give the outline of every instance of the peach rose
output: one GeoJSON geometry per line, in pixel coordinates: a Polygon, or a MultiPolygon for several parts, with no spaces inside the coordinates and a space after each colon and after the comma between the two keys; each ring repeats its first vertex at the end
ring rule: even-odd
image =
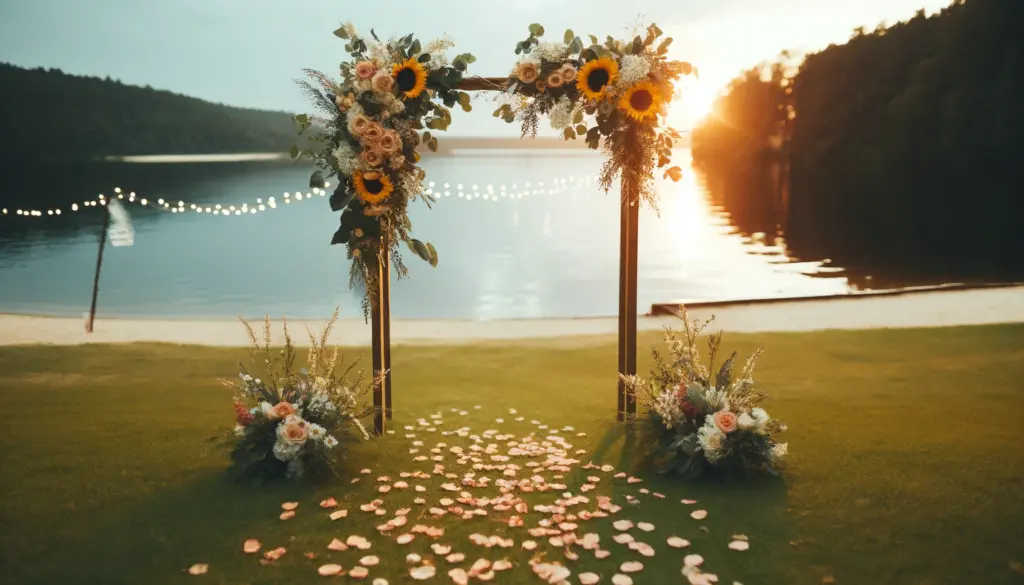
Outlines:
{"type": "Polygon", "coordinates": [[[362,61],[357,63],[355,70],[356,77],[361,80],[370,80],[377,72],[377,68],[371,61],[362,61]]]}
{"type": "Polygon", "coordinates": [[[372,80],[372,86],[373,90],[379,93],[388,93],[392,91],[394,84],[394,78],[382,71],[375,75],[372,80]]]}
{"type": "Polygon", "coordinates": [[[384,133],[384,129],[376,122],[371,122],[362,133],[362,137],[367,141],[376,142],[380,140],[384,133]]]}
{"type": "Polygon", "coordinates": [[[282,438],[286,441],[293,444],[302,444],[308,439],[308,429],[304,421],[287,421],[283,423],[284,429],[280,436],[282,438]]]}
{"type": "Polygon", "coordinates": [[[732,412],[723,410],[715,413],[714,418],[715,425],[724,433],[730,433],[735,431],[738,427],[738,417],[732,412]]]}
{"type": "Polygon", "coordinates": [[[560,71],[557,71],[550,74],[547,78],[546,82],[548,87],[556,88],[560,87],[566,82],[562,75],[560,71]]]}
{"type": "Polygon", "coordinates": [[[378,143],[378,147],[382,153],[389,155],[393,154],[401,148],[401,141],[397,133],[392,130],[388,130],[383,134],[378,143]]]}
{"type": "Polygon", "coordinates": [[[372,123],[370,119],[363,115],[357,115],[349,120],[348,128],[351,133],[356,136],[361,136],[372,123]]]}
{"type": "Polygon", "coordinates": [[[384,161],[384,156],[380,151],[373,149],[369,149],[361,152],[361,159],[368,167],[379,167],[384,161]]]}
{"type": "Polygon", "coordinates": [[[522,62],[517,65],[515,72],[516,75],[521,82],[529,84],[537,80],[540,73],[537,64],[530,62],[522,62]]]}
{"type": "Polygon", "coordinates": [[[280,402],[274,406],[273,410],[279,418],[285,418],[291,415],[296,413],[296,409],[288,402],[280,402]]]}
{"type": "Polygon", "coordinates": [[[544,92],[547,88],[547,84],[545,80],[537,80],[535,84],[537,88],[540,92],[544,92]]]}
{"type": "Polygon", "coordinates": [[[573,65],[566,63],[559,71],[566,82],[568,82],[576,78],[578,74],[577,69],[573,65]]]}

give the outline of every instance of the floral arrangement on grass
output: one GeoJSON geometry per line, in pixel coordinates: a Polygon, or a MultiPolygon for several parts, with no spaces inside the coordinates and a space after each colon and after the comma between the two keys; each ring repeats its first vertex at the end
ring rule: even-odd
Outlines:
{"type": "Polygon", "coordinates": [[[369,38],[362,38],[350,22],[333,32],[345,41],[350,60],[340,64],[340,82],[318,71],[305,70],[316,84],[301,80],[300,85],[325,116],[298,115],[294,118],[301,135],[316,124],[317,129],[307,136],[308,148],[292,147],[293,158],[302,155],[312,159],[319,169],[310,180],[311,187],[324,188],[329,178],[338,177],[338,183],[330,198],[331,210],[342,211],[340,225],[330,244],[345,244],[352,263],[350,285],[365,284],[364,315],[377,303],[378,255],[389,253],[399,278],[407,275],[398,244],[404,242],[420,257],[435,267],[438,260],[434,246],[410,237],[411,223],[407,214],[409,202],[421,197],[428,205],[434,200],[423,192],[424,171],[417,164],[421,158],[417,149],[422,143],[436,152],[438,143],[428,130],[445,131],[451,122],[450,108],[458,104],[466,111],[472,110],[469,93],[456,90],[469,64],[476,60],[470,53],[458,55],[449,63],[445,52],[455,44],[446,37],[424,44],[410,35],[383,43],[372,29],[369,38]]]}
{"type": "Polygon", "coordinates": [[[645,427],[654,443],[651,456],[660,473],[677,473],[687,479],[697,478],[710,471],[749,475],[765,472],[776,475],[787,452],[787,443],[778,442],[778,435],[787,429],[784,424],[770,417],[759,405],[767,396],[756,389],[751,375],[762,350],[758,349],[747,361],[738,376],[734,375],[737,357],[735,351],[715,373],[714,365],[721,345],[722,333],[709,336],[709,364],[701,364],[697,340],[711,320],[702,324],[689,320],[684,307],[682,314],[684,339],[668,328],[665,337],[671,359],[663,358],[657,350],[653,351],[656,364],[649,381],[633,376],[620,376],[645,409],[645,427]]]}
{"type": "MultiPolygon", "coordinates": [[[[554,129],[561,131],[567,141],[582,135],[591,149],[598,149],[602,142],[608,158],[600,174],[601,185],[607,192],[620,173],[624,180],[624,193],[634,193],[656,208],[653,180],[654,170],[670,165],[673,145],[681,138],[680,133],[659,123],[659,117],[664,118],[667,106],[677,94],[676,81],[683,75],[698,74],[689,63],[668,60],[667,54],[672,38],[661,39],[663,32],[655,25],[650,25],[643,36],[636,36],[630,41],[620,41],[609,36],[603,44],[591,34],[589,47],[571,30],[566,31],[562,42],[539,42],[545,31],[542,25],[532,24],[529,38],[518,43],[515,52],[521,56],[509,78],[504,103],[493,114],[510,123],[521,122],[523,137],[535,136],[542,116],[546,115],[554,129]]],[[[665,176],[677,181],[681,178],[681,168],[674,166],[665,170],[665,176]]]]}
{"type": "MultiPolygon", "coordinates": [[[[337,347],[329,351],[327,345],[329,334],[339,314],[336,310],[319,339],[310,334],[310,347],[307,367],[296,372],[294,365],[296,353],[285,321],[284,328],[285,344],[277,361],[271,349],[271,328],[269,319],[265,319],[262,346],[250,324],[242,320],[251,341],[249,352],[252,366],[262,368],[262,374],[256,377],[240,364],[239,382],[221,380],[237,391],[234,401],[236,423],[233,441],[231,474],[238,479],[260,482],[285,477],[321,476],[332,471],[342,451],[341,442],[353,427],[363,439],[369,439],[369,433],[360,421],[373,411],[361,397],[373,387],[363,384],[364,371],[355,371],[356,361],[339,371],[339,355],[337,347]]],[[[381,375],[372,383],[380,383],[381,375]]]]}

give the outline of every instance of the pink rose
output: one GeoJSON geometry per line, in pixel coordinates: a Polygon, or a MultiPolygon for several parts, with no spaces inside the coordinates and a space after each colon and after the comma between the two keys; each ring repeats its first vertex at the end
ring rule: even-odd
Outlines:
{"type": "Polygon", "coordinates": [[[380,140],[384,133],[383,129],[377,122],[372,122],[362,131],[362,136],[366,141],[375,143],[380,140]]]}
{"type": "Polygon", "coordinates": [[[280,436],[290,443],[295,444],[302,444],[308,439],[308,430],[304,421],[287,421],[283,423],[284,429],[280,436]]]}
{"type": "Polygon", "coordinates": [[[377,145],[381,152],[387,155],[395,154],[401,147],[401,141],[397,133],[392,130],[387,130],[381,137],[377,145]]]}
{"type": "Polygon", "coordinates": [[[361,80],[370,80],[377,72],[377,68],[371,61],[362,61],[357,63],[355,71],[357,78],[361,80]]]}
{"type": "Polygon", "coordinates": [[[540,74],[538,66],[532,62],[522,62],[517,65],[515,73],[519,80],[524,83],[530,84],[537,80],[540,74]]]}
{"type": "Polygon", "coordinates": [[[351,133],[356,136],[361,136],[372,123],[370,119],[363,115],[357,115],[350,119],[349,122],[348,128],[351,133]]]}
{"type": "Polygon", "coordinates": [[[560,71],[557,71],[550,74],[547,78],[547,86],[554,88],[560,87],[566,82],[560,71]]]}
{"type": "Polygon", "coordinates": [[[291,415],[296,413],[296,409],[288,402],[280,402],[273,407],[274,412],[278,417],[283,419],[291,415]]]}
{"type": "Polygon", "coordinates": [[[361,159],[368,167],[379,167],[384,161],[384,155],[379,151],[375,149],[366,149],[361,154],[361,159]]]}
{"type": "Polygon", "coordinates": [[[372,86],[373,90],[379,93],[388,93],[392,91],[394,84],[394,78],[382,71],[375,75],[372,80],[372,86]]]}
{"type": "Polygon", "coordinates": [[[559,71],[564,81],[568,82],[576,78],[578,74],[577,69],[573,65],[569,64],[565,64],[559,71]]]}
{"type": "Polygon", "coordinates": [[[715,413],[714,418],[715,425],[724,433],[730,433],[734,431],[738,428],[738,417],[732,412],[723,410],[715,413]]]}

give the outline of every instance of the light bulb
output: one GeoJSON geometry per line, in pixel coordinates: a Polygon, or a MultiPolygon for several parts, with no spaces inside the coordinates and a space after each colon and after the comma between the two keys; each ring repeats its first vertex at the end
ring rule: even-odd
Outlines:
{"type": "MultiPolygon", "coordinates": [[[[71,207],[72,211],[77,211],[78,209],[78,205],[76,204],[72,204],[71,207]]],[[[3,209],[4,213],[6,214],[6,209],[3,209]]]]}

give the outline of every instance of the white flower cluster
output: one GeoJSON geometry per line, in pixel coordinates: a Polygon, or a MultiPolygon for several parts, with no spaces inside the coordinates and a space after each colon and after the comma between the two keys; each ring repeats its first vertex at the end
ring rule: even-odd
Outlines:
{"type": "Polygon", "coordinates": [[[649,75],[652,65],[648,57],[644,55],[634,55],[630,54],[622,57],[620,64],[618,81],[621,86],[630,86],[644,79],[649,75]]]}
{"type": "Polygon", "coordinates": [[[259,409],[265,417],[271,420],[280,419],[280,411],[292,411],[292,414],[287,414],[276,427],[276,440],[273,449],[274,456],[281,461],[291,461],[296,459],[309,441],[321,444],[329,449],[338,445],[337,439],[328,433],[324,427],[306,420],[302,416],[301,411],[294,406],[287,403],[281,403],[275,407],[268,402],[262,402],[259,409]]]}
{"type": "Polygon", "coordinates": [[[571,125],[573,118],[576,104],[566,96],[562,96],[560,99],[550,111],[548,115],[552,128],[556,130],[562,130],[571,125]]]}
{"type": "Polygon", "coordinates": [[[569,47],[563,43],[549,42],[544,42],[538,44],[530,53],[539,59],[550,62],[562,61],[569,57],[569,47]]]}

